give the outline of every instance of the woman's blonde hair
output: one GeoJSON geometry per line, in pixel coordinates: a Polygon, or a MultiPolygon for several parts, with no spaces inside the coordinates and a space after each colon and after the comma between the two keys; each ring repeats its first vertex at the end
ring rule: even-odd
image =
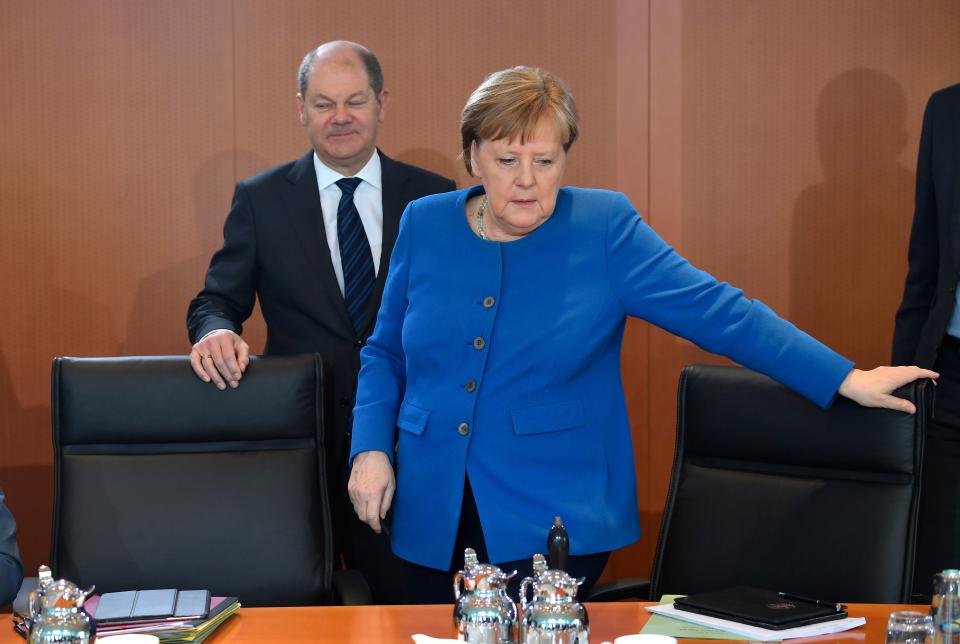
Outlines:
{"type": "Polygon", "coordinates": [[[518,66],[496,72],[488,76],[469,97],[461,113],[462,158],[467,171],[472,174],[471,152],[473,144],[485,140],[513,139],[519,137],[522,144],[535,129],[543,116],[550,115],[555,119],[561,134],[564,150],[568,150],[578,135],[578,117],[574,99],[561,80],[545,70],[523,66],[518,66]]]}

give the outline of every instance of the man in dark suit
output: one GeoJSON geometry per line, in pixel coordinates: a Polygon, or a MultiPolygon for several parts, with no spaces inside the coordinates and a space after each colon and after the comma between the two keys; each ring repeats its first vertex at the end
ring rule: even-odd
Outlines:
{"type": "Polygon", "coordinates": [[[454,189],[454,182],[421,169],[391,160],[375,147],[378,128],[384,117],[388,97],[379,63],[373,53],[356,43],[336,40],[308,53],[300,66],[298,102],[301,121],[314,148],[303,157],[238,183],[224,229],[224,245],[212,258],[203,289],[190,304],[187,322],[192,345],[191,362],[199,378],[220,388],[237,387],[248,364],[249,348],[239,334],[258,297],[267,328],[266,354],[321,353],[324,364],[324,406],[330,488],[335,537],[349,567],[361,570],[370,582],[376,600],[386,603],[403,602],[401,566],[392,554],[386,535],[376,534],[353,514],[346,492],[350,435],[360,350],[373,330],[401,214],[409,201],[426,195],[454,189]]]}
{"type": "Polygon", "coordinates": [[[893,345],[893,365],[916,364],[939,372],[933,415],[927,431],[922,480],[915,593],[930,596],[933,573],[960,565],[960,301],[957,290],[960,279],[960,88],[959,84],[934,92],[925,109],[917,167],[915,212],[909,248],[909,267],[902,303],[897,313],[893,345]]]}
{"type": "Polygon", "coordinates": [[[0,489],[0,607],[8,604],[15,598],[23,579],[23,568],[16,539],[16,525],[13,517],[6,505],[4,493],[0,489]]]}

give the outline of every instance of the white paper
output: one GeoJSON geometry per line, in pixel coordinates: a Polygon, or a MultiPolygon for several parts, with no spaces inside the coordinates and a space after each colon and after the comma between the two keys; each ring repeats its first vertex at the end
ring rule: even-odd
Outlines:
{"type": "Polygon", "coordinates": [[[782,630],[772,630],[690,612],[678,610],[669,604],[645,607],[647,611],[688,622],[708,626],[744,636],[757,641],[775,641],[835,633],[849,630],[864,625],[866,621],[863,617],[841,619],[782,630]]]}
{"type": "Polygon", "coordinates": [[[412,638],[416,644],[460,644],[460,641],[455,639],[441,638],[436,638],[422,634],[413,634],[412,638]]]}

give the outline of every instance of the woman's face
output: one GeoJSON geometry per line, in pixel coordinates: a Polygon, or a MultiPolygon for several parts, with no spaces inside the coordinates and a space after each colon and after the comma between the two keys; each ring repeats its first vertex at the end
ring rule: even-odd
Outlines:
{"type": "Polygon", "coordinates": [[[553,212],[566,165],[566,156],[558,125],[552,117],[544,116],[523,144],[518,137],[512,140],[482,140],[475,144],[471,157],[473,173],[483,184],[489,202],[484,221],[485,232],[491,239],[503,241],[516,239],[530,233],[543,223],[553,212]]]}

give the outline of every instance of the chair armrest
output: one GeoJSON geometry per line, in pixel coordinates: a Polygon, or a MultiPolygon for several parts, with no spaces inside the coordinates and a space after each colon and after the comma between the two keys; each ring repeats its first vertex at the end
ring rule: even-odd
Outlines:
{"type": "Polygon", "coordinates": [[[609,602],[630,599],[648,600],[650,591],[650,581],[642,578],[627,578],[595,585],[586,601],[601,602],[609,602]]]}
{"type": "Polygon", "coordinates": [[[372,595],[369,585],[360,571],[347,569],[335,571],[332,578],[334,593],[335,604],[347,606],[368,605],[373,604],[372,595]]]}

